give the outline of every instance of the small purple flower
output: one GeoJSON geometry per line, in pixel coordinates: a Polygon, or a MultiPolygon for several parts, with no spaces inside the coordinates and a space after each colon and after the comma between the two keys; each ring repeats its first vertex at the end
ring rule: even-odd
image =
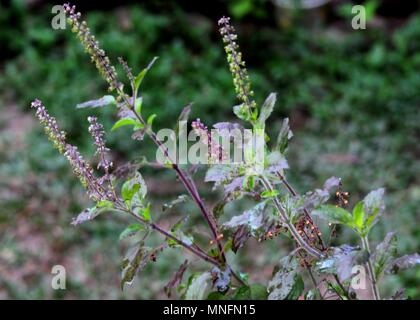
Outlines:
{"type": "Polygon", "coordinates": [[[94,143],[97,148],[96,153],[100,158],[97,168],[103,168],[106,174],[112,166],[112,162],[108,160],[108,155],[109,149],[105,145],[105,138],[104,140],[105,133],[102,124],[98,123],[96,117],[91,116],[87,118],[90,125],[88,129],[94,140],[94,143]]]}
{"type": "MultiPolygon", "coordinates": [[[[104,179],[100,179],[96,178],[90,165],[83,158],[75,146],[66,143],[65,136],[65,132],[60,130],[60,129],[55,118],[49,115],[45,107],[39,99],[35,99],[31,104],[31,108],[36,109],[36,116],[39,120],[49,138],[57,149],[68,159],[75,175],[78,177],[84,187],[85,187],[90,198],[95,201],[108,200],[115,198],[113,194],[104,184],[104,179]]],[[[98,151],[102,156],[107,150],[104,143],[102,126],[96,122],[96,118],[91,117],[91,128],[89,128],[95,139],[95,144],[98,148],[98,151]]],[[[100,165],[108,168],[113,164],[106,161],[100,165]]]]}
{"type": "Polygon", "coordinates": [[[207,126],[202,123],[200,119],[196,119],[198,120],[193,121],[191,125],[193,129],[197,134],[200,138],[200,141],[204,144],[208,146],[208,161],[211,163],[218,163],[223,161],[227,159],[227,156],[223,146],[218,143],[212,139],[212,135],[207,126]]]}
{"type": "Polygon", "coordinates": [[[36,109],[36,116],[44,128],[44,130],[48,137],[53,143],[54,147],[58,149],[60,153],[64,152],[66,142],[65,141],[65,132],[60,130],[58,126],[57,122],[55,118],[50,116],[46,110],[42,103],[39,99],[35,99],[31,104],[31,108],[36,109]]]}
{"type": "Polygon", "coordinates": [[[70,163],[74,173],[79,179],[84,187],[87,189],[87,193],[90,198],[94,201],[108,200],[110,195],[105,186],[104,185],[103,180],[99,179],[94,176],[93,170],[89,164],[83,158],[75,146],[67,144],[64,154],[70,163]]]}

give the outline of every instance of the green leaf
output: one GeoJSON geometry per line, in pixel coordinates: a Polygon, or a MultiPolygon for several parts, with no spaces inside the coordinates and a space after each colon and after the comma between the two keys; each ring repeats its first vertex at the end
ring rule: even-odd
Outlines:
{"type": "Polygon", "coordinates": [[[220,300],[226,300],[226,299],[225,295],[217,291],[213,292],[209,293],[209,294],[206,299],[207,300],[215,300],[213,301],[220,300]]]}
{"type": "Polygon", "coordinates": [[[136,113],[140,115],[141,114],[143,99],[142,97],[138,97],[136,100],[135,105],[135,109],[136,113]]]}
{"type": "Polygon", "coordinates": [[[363,235],[363,231],[365,227],[364,222],[364,206],[363,202],[358,202],[355,206],[353,210],[353,217],[354,223],[355,225],[362,235],[363,235]]]}
{"type": "Polygon", "coordinates": [[[251,291],[250,287],[245,285],[237,289],[233,297],[233,300],[250,300],[251,298],[251,291]]]}
{"type": "Polygon", "coordinates": [[[151,220],[150,209],[150,205],[148,205],[141,213],[142,217],[148,222],[152,221],[151,220]]]}
{"type": "Polygon", "coordinates": [[[140,185],[138,184],[132,185],[132,181],[130,180],[128,181],[127,181],[123,184],[121,193],[123,200],[127,202],[127,201],[130,202],[136,192],[140,189],[140,185]]]}
{"type": "Polygon", "coordinates": [[[233,107],[233,111],[236,116],[240,119],[245,121],[249,121],[250,117],[249,112],[249,108],[244,104],[240,104],[242,105],[237,105],[233,107]]]}
{"type": "Polygon", "coordinates": [[[263,198],[272,198],[277,196],[278,194],[279,196],[279,191],[277,190],[266,190],[264,191],[259,195],[263,198]]]}
{"type": "Polygon", "coordinates": [[[147,124],[151,127],[152,127],[153,122],[157,115],[155,114],[153,114],[149,116],[147,120],[147,124]]]}
{"type": "Polygon", "coordinates": [[[112,208],[114,207],[114,203],[112,201],[106,200],[100,200],[102,201],[98,201],[96,205],[97,208],[112,208]]]}
{"type": "Polygon", "coordinates": [[[188,300],[203,300],[205,296],[207,290],[209,289],[210,285],[211,276],[210,272],[205,272],[195,277],[194,277],[191,282],[185,294],[185,299],[188,300]]]}
{"type": "Polygon", "coordinates": [[[134,177],[126,181],[123,185],[121,191],[121,195],[124,201],[129,207],[129,208],[138,207],[143,205],[144,199],[147,193],[147,187],[145,182],[141,174],[137,171],[134,177]]]}
{"type": "Polygon", "coordinates": [[[378,0],[369,0],[364,2],[365,11],[366,19],[367,21],[371,21],[371,20],[374,16],[376,11],[379,6],[379,4],[378,0]]]}
{"type": "Polygon", "coordinates": [[[135,276],[138,272],[144,268],[149,260],[149,253],[148,255],[149,250],[141,242],[137,250],[133,254],[129,254],[123,261],[122,265],[121,288],[123,291],[125,284],[131,285],[133,281],[135,276]]]}
{"type": "Polygon", "coordinates": [[[116,101],[114,96],[110,95],[106,95],[102,97],[102,98],[81,103],[76,105],[76,108],[96,108],[105,106],[113,104],[114,106],[116,103],[116,101]]]}
{"type": "Polygon", "coordinates": [[[262,106],[258,120],[259,123],[264,125],[267,119],[268,119],[272,112],[274,108],[274,106],[276,102],[276,93],[270,93],[270,94],[266,99],[262,106]]]}
{"type": "Polygon", "coordinates": [[[242,188],[246,191],[252,191],[254,189],[255,185],[255,176],[253,175],[249,175],[245,176],[242,182],[242,188]]]}
{"type": "Polygon", "coordinates": [[[136,123],[133,129],[133,131],[137,131],[143,129],[144,129],[144,125],[136,120],[136,123]]]}
{"type": "Polygon", "coordinates": [[[353,217],[352,216],[349,212],[342,208],[334,206],[335,205],[322,205],[321,207],[313,211],[312,214],[326,220],[331,223],[338,224],[342,224],[348,226],[352,228],[354,227],[353,217]]]}
{"type": "Polygon", "coordinates": [[[111,130],[112,131],[117,130],[115,129],[119,128],[123,126],[130,125],[137,126],[135,125],[140,125],[140,123],[134,119],[130,118],[125,118],[118,120],[113,126],[111,130]]]}
{"type": "Polygon", "coordinates": [[[136,94],[145,76],[154,63],[158,58],[159,57],[154,57],[147,67],[142,70],[135,78],[134,83],[135,92],[136,94]]]}
{"type": "Polygon", "coordinates": [[[144,229],[144,227],[142,225],[138,224],[131,224],[124,230],[123,230],[119,236],[119,239],[120,241],[127,238],[128,237],[130,237],[134,235],[139,231],[145,230],[144,229]]]}
{"type": "Polygon", "coordinates": [[[261,284],[252,284],[250,287],[251,295],[250,299],[253,300],[266,300],[268,295],[267,287],[261,284]]]}
{"type": "Polygon", "coordinates": [[[300,275],[296,275],[294,280],[295,280],[293,285],[289,293],[286,298],[288,300],[296,300],[303,294],[304,288],[304,282],[301,276],[300,275]]]}
{"type": "Polygon", "coordinates": [[[264,285],[260,284],[253,284],[249,286],[245,285],[239,288],[235,291],[235,293],[232,298],[234,300],[266,300],[268,295],[268,293],[267,289],[264,285]]]}

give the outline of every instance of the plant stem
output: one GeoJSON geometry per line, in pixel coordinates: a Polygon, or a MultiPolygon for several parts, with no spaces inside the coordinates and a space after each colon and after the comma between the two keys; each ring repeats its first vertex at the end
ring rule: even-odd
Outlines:
{"type": "MultiPolygon", "coordinates": [[[[194,183],[189,179],[187,177],[185,173],[175,162],[170,156],[166,147],[157,138],[156,134],[148,128],[146,132],[152,140],[161,150],[164,155],[168,160],[171,164],[177,175],[187,190],[198,206],[202,214],[210,228],[213,236],[213,240],[217,243],[218,249],[220,253],[223,264],[226,262],[226,258],[223,246],[218,239],[219,233],[216,225],[211,218],[210,214],[207,210],[196,188],[194,183]]],[[[122,90],[118,90],[119,94],[124,100],[127,106],[134,114],[141,124],[146,128],[147,128],[147,124],[141,116],[141,115],[137,113],[132,103],[128,100],[126,96],[122,90]]]]}
{"type": "Polygon", "coordinates": [[[220,266],[220,262],[204,253],[201,249],[198,249],[193,246],[188,244],[169,233],[169,232],[158,225],[147,221],[130,210],[121,207],[116,210],[119,210],[128,213],[138,221],[149,226],[152,229],[157,231],[166,237],[174,241],[185,248],[193,253],[202,259],[214,265],[219,266],[220,266]]]}
{"type": "MultiPolygon", "coordinates": [[[[158,225],[147,221],[133,212],[125,208],[120,204],[121,207],[116,210],[122,211],[128,213],[138,221],[149,226],[152,229],[157,231],[166,237],[171,239],[179,244],[196,255],[200,258],[218,267],[223,267],[223,265],[217,260],[207,254],[199,247],[195,247],[186,243],[179,239],[175,236],[169,233],[169,232],[158,225]]],[[[235,279],[242,285],[247,285],[237,274],[230,266],[230,272],[235,279]]]]}
{"type": "Polygon", "coordinates": [[[315,291],[317,296],[318,296],[320,300],[323,300],[320,289],[319,290],[318,285],[314,276],[312,272],[311,266],[305,261],[303,256],[299,251],[298,255],[303,259],[306,270],[307,270],[310,277],[312,283],[314,287],[314,291],[315,291]]]}
{"type": "MultiPolygon", "coordinates": [[[[322,258],[323,254],[316,249],[310,246],[300,235],[290,220],[284,208],[276,196],[272,198],[276,208],[283,220],[286,224],[289,230],[293,237],[300,246],[310,255],[318,259],[322,258]]],[[[261,175],[261,180],[264,186],[267,190],[271,192],[274,190],[269,180],[265,177],[261,175]]]]}
{"type": "Polygon", "coordinates": [[[363,249],[367,251],[368,255],[368,259],[366,264],[369,275],[371,282],[372,292],[375,300],[380,300],[380,296],[379,291],[377,284],[377,280],[375,274],[371,259],[371,254],[368,240],[367,236],[362,236],[364,237],[361,237],[363,249]]]}
{"type": "Polygon", "coordinates": [[[347,299],[350,300],[351,300],[350,296],[348,292],[343,285],[336,274],[334,274],[334,278],[337,284],[344,293],[347,299]]]}

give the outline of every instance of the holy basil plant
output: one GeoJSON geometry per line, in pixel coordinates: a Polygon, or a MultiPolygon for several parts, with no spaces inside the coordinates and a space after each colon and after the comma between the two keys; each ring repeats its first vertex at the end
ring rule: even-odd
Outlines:
{"type": "MultiPolygon", "coordinates": [[[[121,264],[121,289],[125,289],[148,264],[153,263],[163,251],[170,250],[189,252],[189,256],[174,272],[163,289],[169,297],[175,295],[187,299],[359,299],[361,290],[367,291],[373,299],[381,299],[379,283],[383,276],[418,265],[420,259],[418,254],[397,257],[397,235],[391,232],[372,250],[369,244],[369,233],[385,211],[383,188],[371,192],[349,212],[348,207],[348,193],[342,190],[342,181],[336,177],[329,178],[322,187],[299,195],[287,180],[288,162],[286,156],[292,132],[287,118],[279,126],[277,137],[271,138],[264,132],[276,103],[276,94],[271,92],[261,106],[255,101],[250,79],[237,42],[237,36],[229,18],[223,17],[218,22],[238,103],[232,110],[239,122],[218,122],[210,129],[199,119],[190,122],[192,129],[208,161],[204,164],[180,164],[177,157],[152,127],[156,114],[151,114],[143,104],[141,85],[155,62],[156,57],[136,75],[123,59],[118,58],[130,85],[126,88],[109,59],[73,5],[66,4],[62,7],[67,16],[67,22],[83,46],[102,77],[109,84],[109,93],[101,98],[79,104],[77,108],[114,108],[118,119],[112,127],[112,131],[130,127],[132,140],[142,141],[146,137],[156,145],[157,153],[164,159],[158,163],[149,161],[142,156],[121,166],[115,167],[106,144],[104,128],[95,117],[89,117],[89,130],[96,148],[96,169],[84,158],[76,147],[67,142],[66,135],[38,98],[31,103],[37,117],[55,148],[67,158],[76,177],[80,180],[93,204],[73,219],[72,224],[79,225],[111,211],[132,220],[119,236],[119,240],[130,242],[131,246],[121,264]],[[249,274],[243,272],[244,266],[233,266],[230,259],[239,254],[251,237],[262,243],[276,240],[278,236],[286,237],[294,249],[274,265],[272,278],[263,283],[253,283],[249,274]],[[139,169],[149,165],[154,168],[172,170],[185,191],[170,202],[160,206],[162,212],[180,210],[181,218],[172,224],[164,219],[168,216],[157,212],[158,205],[152,207],[147,185],[139,169]],[[337,224],[349,228],[359,236],[360,244],[331,246],[330,237],[323,234],[314,217],[320,217],[329,223],[329,233],[333,235],[337,224]],[[212,207],[205,203],[196,183],[195,171],[205,167],[206,172],[204,180],[222,194],[218,203],[212,207]],[[189,216],[179,208],[191,202],[197,209],[189,214],[201,216],[203,225],[193,229],[188,227],[189,216]],[[230,203],[239,201],[250,204],[248,208],[229,217],[224,209],[230,203]],[[246,161],[230,161],[230,145],[244,157],[246,161]],[[149,240],[152,233],[161,234],[161,244],[149,240]],[[191,255],[205,262],[203,269],[198,268],[191,255]],[[361,286],[363,272],[368,284],[366,289],[361,286]],[[223,142],[212,135],[215,129],[223,142]],[[209,232],[202,231],[205,226],[209,232]]],[[[191,109],[189,104],[181,111],[178,124],[168,137],[184,134],[191,109]]]]}

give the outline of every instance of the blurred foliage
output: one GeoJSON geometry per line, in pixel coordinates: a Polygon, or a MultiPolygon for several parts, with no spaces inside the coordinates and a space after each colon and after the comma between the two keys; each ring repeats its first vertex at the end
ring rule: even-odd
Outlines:
{"type": "MultiPolygon", "coordinates": [[[[271,128],[275,131],[281,117],[289,116],[295,136],[290,149],[291,179],[301,192],[314,188],[331,175],[342,176],[345,190],[352,192],[351,202],[355,202],[370,190],[382,186],[387,189],[388,207],[385,222],[376,228],[377,240],[392,228],[400,235],[400,253],[419,251],[418,207],[420,195],[419,172],[420,92],[420,14],[415,14],[392,33],[385,27],[371,27],[361,32],[352,30],[348,18],[344,27],[331,25],[311,30],[297,24],[283,31],[270,25],[246,23],[237,27],[241,44],[259,103],[271,91],[278,92],[278,110],[271,128]]],[[[48,289],[50,265],[61,259],[71,264],[75,270],[84,270],[65,293],[65,297],[97,298],[138,297],[143,298],[158,297],[163,284],[149,283],[146,279],[128,293],[118,291],[119,246],[115,243],[124,224],[104,219],[98,220],[89,226],[75,229],[67,225],[87,202],[76,182],[70,177],[67,165],[44,139],[38,126],[29,127],[24,149],[15,146],[13,130],[24,130],[18,120],[16,129],[10,128],[10,120],[5,120],[6,109],[13,105],[20,106],[19,117],[24,117],[32,98],[39,97],[68,133],[70,140],[88,155],[92,153],[91,141],[87,131],[87,115],[93,112],[108,129],[115,118],[115,110],[108,108],[97,110],[75,110],[76,103],[101,97],[105,94],[106,84],[100,79],[80,45],[68,30],[52,30],[50,24],[51,14],[43,6],[32,13],[22,1],[13,0],[7,9],[0,6],[0,40],[2,44],[0,68],[0,103],[2,110],[0,125],[0,232],[0,261],[5,260],[12,269],[26,270],[30,261],[38,261],[45,254],[44,276],[27,274],[17,275],[14,282],[0,277],[0,283],[10,297],[55,297],[48,289]],[[23,235],[31,231],[43,250],[27,249],[23,235]]],[[[235,103],[231,80],[215,21],[203,15],[186,13],[179,8],[169,13],[153,13],[142,7],[119,7],[113,12],[90,11],[85,16],[92,30],[115,64],[118,56],[124,57],[136,73],[155,56],[160,56],[143,87],[145,113],[161,115],[155,120],[155,127],[173,127],[173,121],[186,104],[193,102],[193,117],[199,117],[207,124],[232,118],[231,108],[235,103]]],[[[128,131],[120,130],[107,136],[117,162],[119,158],[135,159],[140,152],[129,148],[128,131]]],[[[385,283],[383,290],[390,293],[399,287],[408,287],[408,295],[419,298],[419,270],[414,270],[385,283]]],[[[229,6],[230,13],[239,19],[255,15],[259,19],[268,14],[257,1],[234,1],[229,6]]],[[[161,274],[164,280],[172,271],[174,256],[159,258],[157,267],[146,272],[161,274]]],[[[264,261],[243,256],[241,265],[271,263],[280,257],[277,244],[273,243],[266,249],[276,253],[264,261]]],[[[343,233],[338,236],[353,239],[351,234],[343,233]]],[[[141,151],[152,156],[155,149],[141,151]]],[[[124,74],[118,65],[119,75],[124,74]]]]}

